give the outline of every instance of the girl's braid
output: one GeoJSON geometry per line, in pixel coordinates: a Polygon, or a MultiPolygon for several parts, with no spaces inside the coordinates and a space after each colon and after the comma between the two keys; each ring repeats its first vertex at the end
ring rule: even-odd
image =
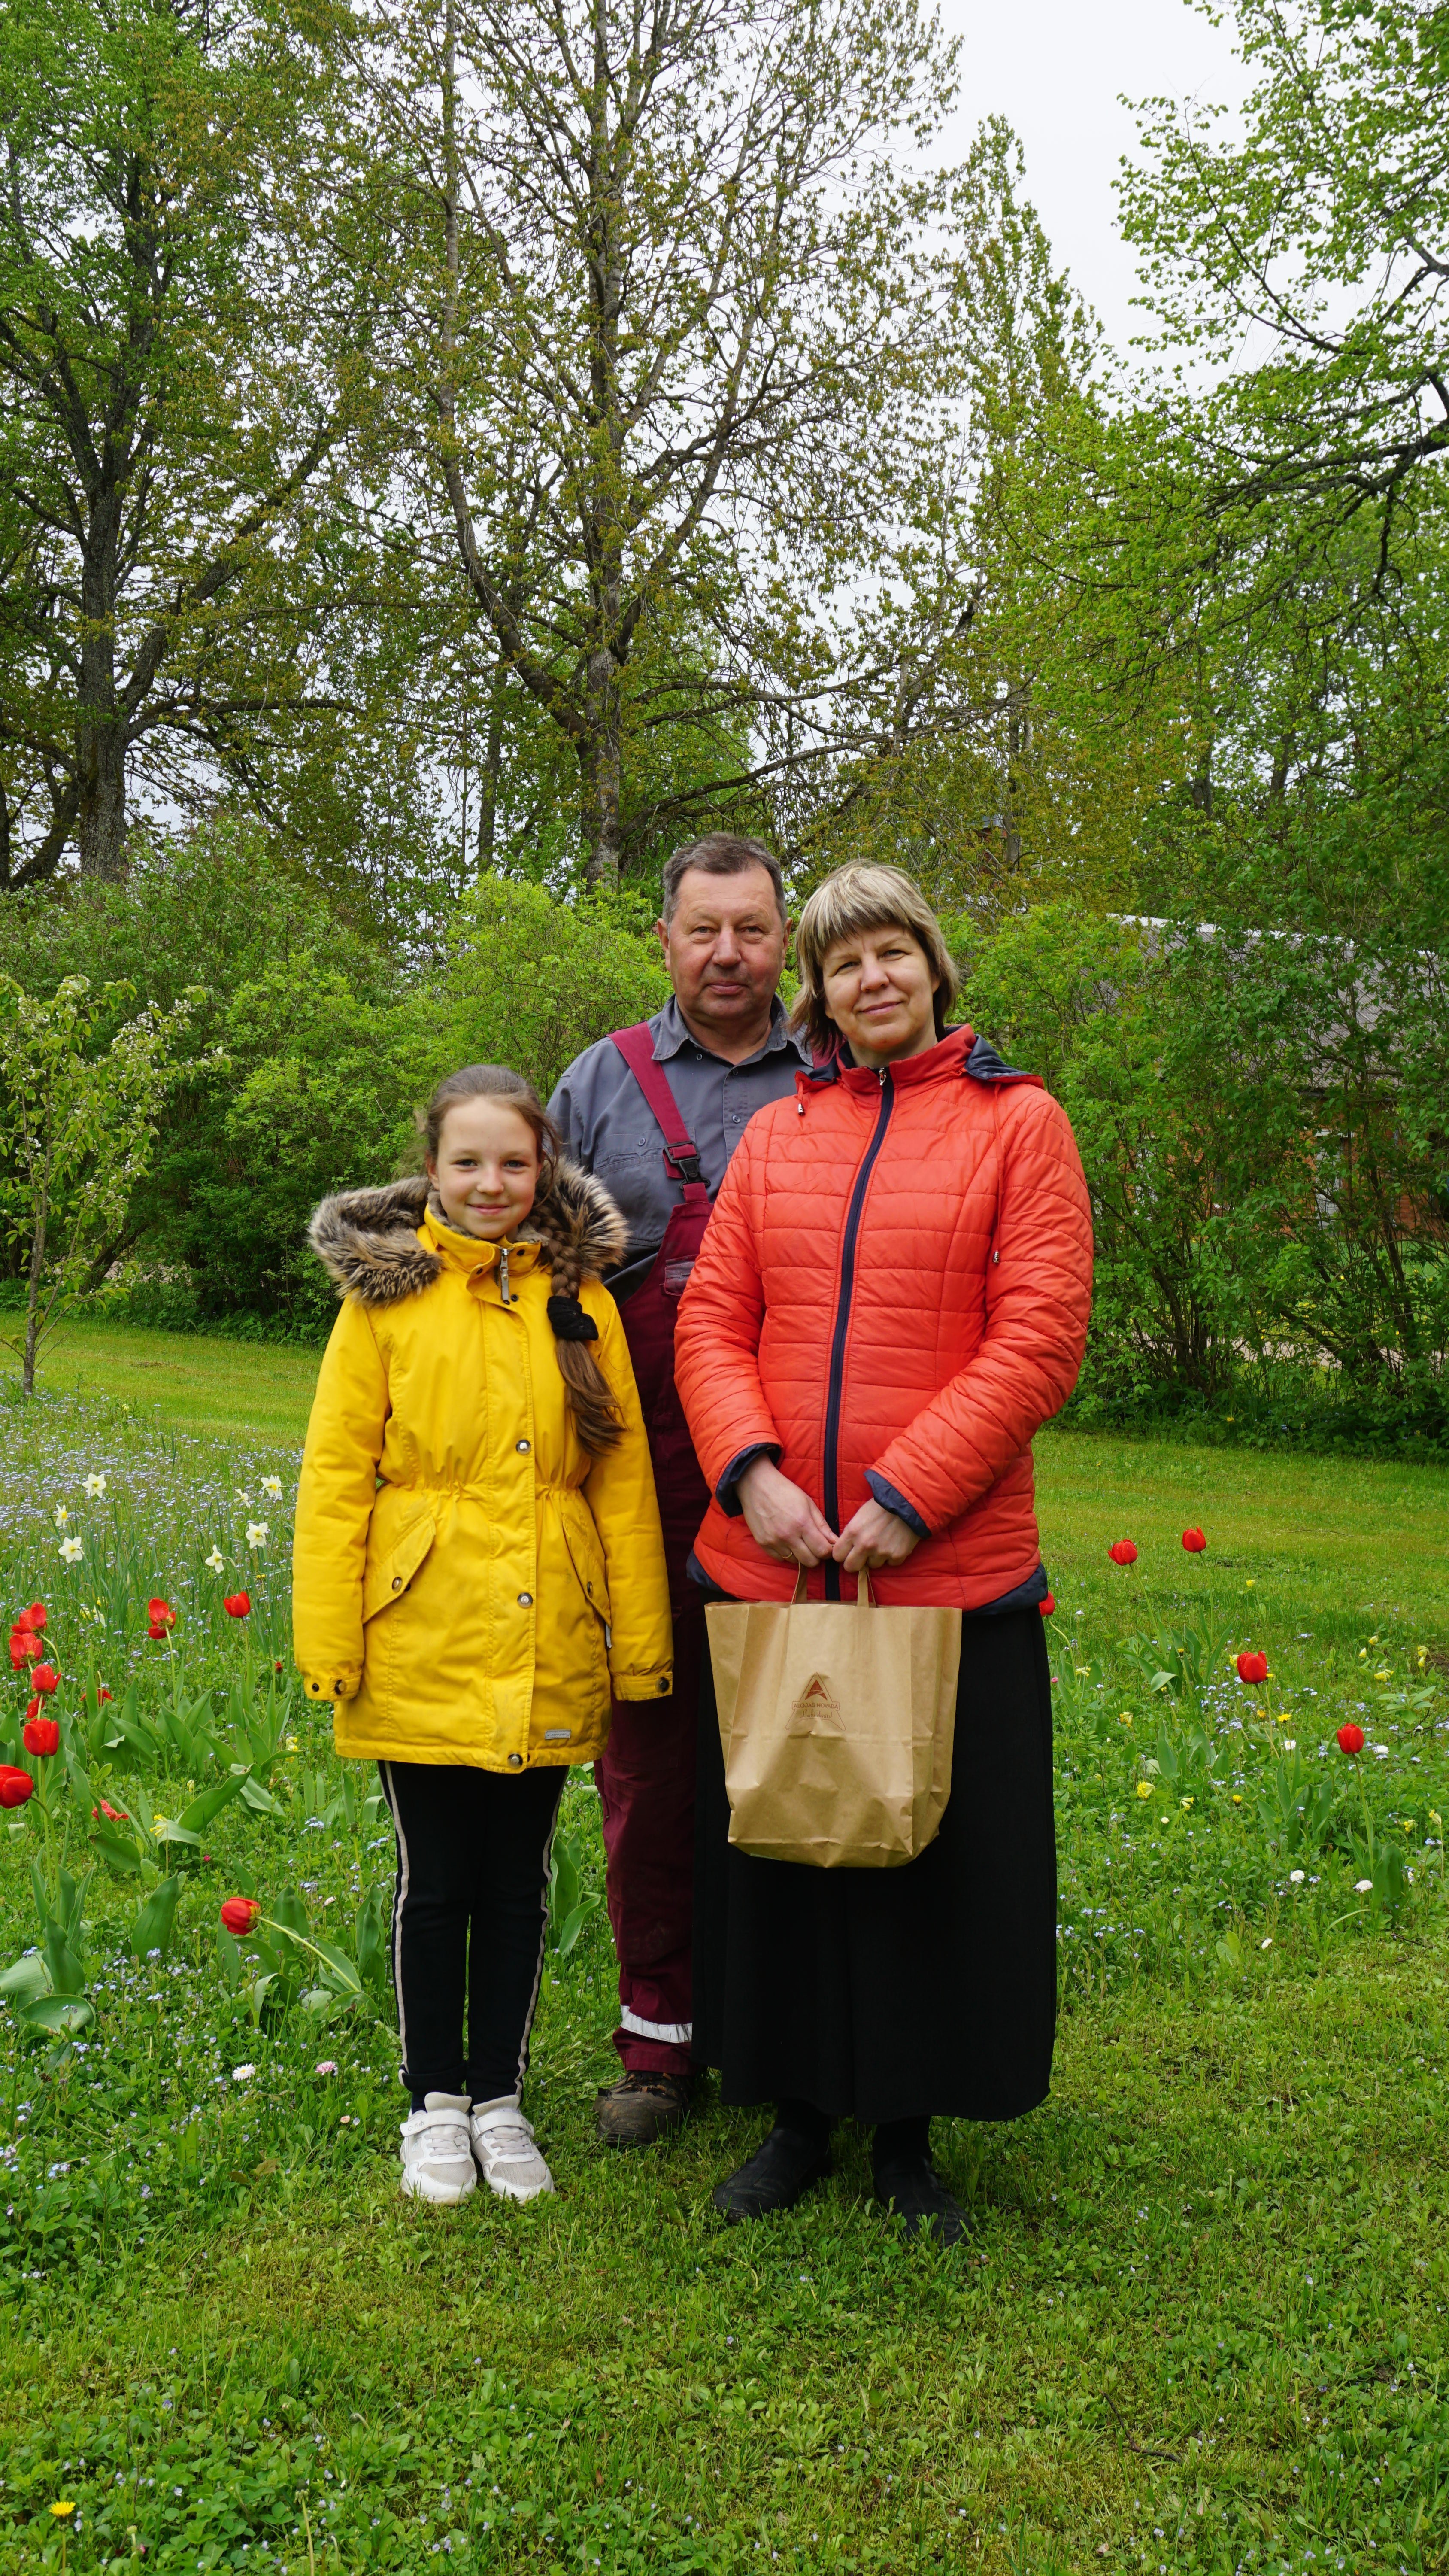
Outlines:
{"type": "MultiPolygon", "coordinates": [[[[587,1340],[560,1336],[556,1330],[556,1353],[581,1445],[595,1458],[616,1445],[624,1425],[616,1398],[587,1340]]],[[[535,1202],[531,1221],[549,1263],[555,1300],[577,1308],[583,1273],[582,1255],[575,1230],[545,1184],[535,1202]]]]}

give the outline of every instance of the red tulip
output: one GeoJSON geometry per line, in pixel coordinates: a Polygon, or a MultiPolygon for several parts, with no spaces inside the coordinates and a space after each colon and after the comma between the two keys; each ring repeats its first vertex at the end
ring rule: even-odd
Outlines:
{"type": "Polygon", "coordinates": [[[1053,1615],[1057,1607],[1054,1594],[1048,1591],[1039,1606],[1043,1618],[1053,1615]]]}
{"type": "Polygon", "coordinates": [[[17,1624],[10,1636],[10,1649],[12,1664],[18,1669],[24,1662],[36,1660],[44,1656],[45,1647],[39,1634],[27,1626],[17,1624]]]}
{"type": "Polygon", "coordinates": [[[224,1928],[240,1939],[248,1934],[261,1913],[261,1906],[254,1898],[234,1897],[224,1902],[220,1910],[220,1918],[224,1928]]]}
{"type": "Polygon", "coordinates": [[[1121,1540],[1108,1547],[1109,1560],[1119,1567],[1129,1566],[1137,1561],[1138,1550],[1135,1544],[1129,1540],[1121,1540]]]}
{"type": "Polygon", "coordinates": [[[37,1665],[33,1670],[30,1677],[33,1690],[38,1693],[48,1695],[54,1693],[59,1685],[59,1674],[55,1667],[48,1662],[37,1665]]]}
{"type": "Polygon", "coordinates": [[[103,1685],[98,1688],[97,1697],[98,1705],[113,1701],[113,1693],[103,1685]]]}
{"type": "Polygon", "coordinates": [[[53,1756],[59,1748],[60,1732],[58,1724],[54,1719],[36,1716],[23,1727],[22,1738],[25,1749],[33,1755],[44,1757],[53,1756]]]}
{"type": "Polygon", "coordinates": [[[129,1822],[126,1812],[117,1810],[102,1798],[98,1809],[93,1807],[92,1813],[93,1821],[97,1820],[102,1815],[108,1820],[114,1822],[129,1822]]]}
{"type": "Polygon", "coordinates": [[[152,1597],[147,1604],[149,1633],[165,1635],[176,1623],[176,1612],[162,1597],[152,1597]]]}
{"type": "Polygon", "coordinates": [[[1195,1554],[1200,1554],[1206,1550],[1207,1542],[1205,1535],[1201,1528],[1189,1528],[1182,1533],[1182,1545],[1185,1551],[1195,1554]]]}
{"type": "Polygon", "coordinates": [[[1245,1685],[1256,1686],[1266,1681],[1268,1674],[1268,1660],[1266,1654],[1259,1651],[1241,1651],[1236,1658],[1236,1668],[1240,1679],[1245,1685]]]}
{"type": "Polygon", "coordinates": [[[16,1624],[17,1628],[41,1633],[46,1629],[48,1616],[44,1603],[36,1602],[18,1614],[16,1624]]]}
{"type": "Polygon", "coordinates": [[[1347,1723],[1337,1731],[1337,1743],[1346,1756],[1355,1757],[1361,1753],[1364,1748],[1366,1740],[1364,1729],[1353,1723],[1347,1723]]]}
{"type": "Polygon", "coordinates": [[[228,1615],[237,1620],[246,1618],[250,1613],[251,1606],[249,1594],[244,1590],[233,1595],[224,1597],[223,1607],[228,1615]]]}
{"type": "Polygon", "coordinates": [[[17,1767],[2,1765],[0,1769],[0,1808],[13,1809],[23,1805],[33,1792],[34,1783],[29,1773],[17,1767]]]}

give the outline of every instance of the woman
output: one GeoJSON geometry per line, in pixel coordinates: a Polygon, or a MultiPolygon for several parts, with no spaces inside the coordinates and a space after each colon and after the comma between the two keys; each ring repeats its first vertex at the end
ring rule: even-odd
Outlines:
{"type": "Polygon", "coordinates": [[[899,1869],[828,1870],[750,1857],[729,1845],[723,1767],[709,1670],[701,1708],[695,2053],[720,2069],[727,2103],[774,2102],[775,2122],[760,2148],[713,2196],[731,2220],[789,2206],[827,2169],[830,2125],[846,2113],[874,2128],[875,2190],[907,2223],[953,2241],[963,2222],[930,2162],[929,2117],[1020,2117],[1047,2094],[1055,2019],[1055,1869],[1049,1689],[1030,1440],[1072,1392],[1090,1307],[1091,1233],[1087,1191],[1067,1118],[1034,1077],[1013,1072],[971,1028],[945,1028],[958,981],[936,919],[908,877],[887,866],[842,868],[809,899],[798,927],[798,1020],[823,1058],[787,1099],[756,1113],[735,1153],[680,1310],[678,1388],[714,1499],[695,1546],[698,1566],[718,1595],[787,1602],[804,1566],[811,1598],[852,1599],[863,1567],[881,1604],[950,1604],[964,1614],[951,1799],[936,1840],[899,1869]]]}

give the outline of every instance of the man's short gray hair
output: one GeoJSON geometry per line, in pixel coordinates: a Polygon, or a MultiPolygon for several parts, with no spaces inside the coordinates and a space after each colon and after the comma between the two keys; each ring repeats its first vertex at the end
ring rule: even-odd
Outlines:
{"type": "Polygon", "coordinates": [[[778,861],[760,841],[723,831],[714,831],[676,850],[662,871],[662,918],[668,925],[678,905],[680,882],[690,869],[722,877],[742,874],[757,866],[769,875],[782,922],[787,918],[782,872],[778,861]]]}

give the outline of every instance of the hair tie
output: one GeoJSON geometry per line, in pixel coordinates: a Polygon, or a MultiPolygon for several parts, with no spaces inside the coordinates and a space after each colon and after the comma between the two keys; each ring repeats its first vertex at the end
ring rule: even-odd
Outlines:
{"type": "Polygon", "coordinates": [[[554,1295],[549,1298],[547,1306],[548,1319],[556,1337],[561,1341],[586,1342],[598,1340],[597,1326],[576,1297],[554,1295]]]}

